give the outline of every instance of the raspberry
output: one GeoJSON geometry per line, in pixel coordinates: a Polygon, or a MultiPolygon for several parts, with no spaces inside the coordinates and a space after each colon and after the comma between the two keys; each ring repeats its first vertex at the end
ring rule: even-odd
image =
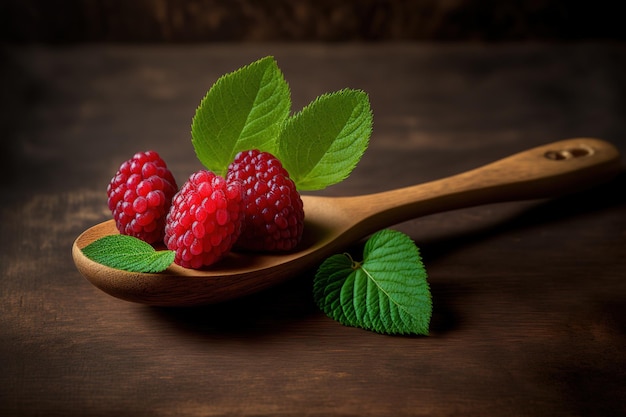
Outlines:
{"type": "Polygon", "coordinates": [[[175,251],[175,263],[186,268],[198,269],[215,263],[228,253],[241,233],[243,221],[243,191],[240,183],[235,181],[227,184],[224,178],[206,170],[201,170],[191,175],[173,199],[171,208],[167,216],[164,241],[168,249],[175,251]]]}
{"type": "Polygon", "coordinates": [[[116,174],[111,180],[107,188],[108,206],[112,212],[117,228],[121,234],[133,236],[152,244],[162,240],[164,235],[165,218],[169,209],[172,198],[177,190],[175,179],[157,152],[153,151],[138,152],[129,160],[122,163],[116,174]]]}
{"type": "Polygon", "coordinates": [[[241,236],[236,246],[245,249],[260,251],[287,251],[295,248],[301,239],[304,226],[304,214],[302,200],[293,182],[279,160],[271,154],[257,150],[251,150],[238,153],[228,169],[227,181],[239,180],[243,184],[245,205],[244,228],[241,236]]]}

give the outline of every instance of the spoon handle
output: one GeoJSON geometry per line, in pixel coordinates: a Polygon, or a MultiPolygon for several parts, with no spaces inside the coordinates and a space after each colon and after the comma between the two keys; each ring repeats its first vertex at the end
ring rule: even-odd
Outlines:
{"type": "Polygon", "coordinates": [[[356,197],[351,201],[346,200],[346,209],[354,216],[359,215],[362,220],[361,226],[366,225],[370,232],[424,215],[472,206],[509,201],[534,199],[552,197],[577,191],[609,180],[621,170],[620,154],[616,147],[606,141],[590,138],[575,138],[556,142],[527,150],[472,170],[439,180],[389,191],[356,197]]]}

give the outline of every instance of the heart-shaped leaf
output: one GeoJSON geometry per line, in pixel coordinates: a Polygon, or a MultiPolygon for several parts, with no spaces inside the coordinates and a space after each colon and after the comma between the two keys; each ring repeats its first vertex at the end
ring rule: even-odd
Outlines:
{"type": "Polygon", "coordinates": [[[347,254],[330,256],[318,269],[314,282],[314,298],[319,307],[330,317],[347,326],[358,327],[385,334],[411,334],[428,335],[432,311],[432,301],[426,273],[418,248],[408,236],[400,232],[392,230],[383,230],[371,236],[364,247],[363,262],[356,262],[347,254]]]}

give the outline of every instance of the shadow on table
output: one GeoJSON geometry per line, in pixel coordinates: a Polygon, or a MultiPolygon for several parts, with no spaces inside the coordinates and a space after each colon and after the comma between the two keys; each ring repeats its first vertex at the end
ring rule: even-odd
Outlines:
{"type": "Polygon", "coordinates": [[[149,307],[148,312],[159,319],[171,322],[174,327],[180,331],[198,333],[209,335],[263,337],[284,331],[316,315],[319,311],[314,303],[311,290],[313,276],[303,275],[266,290],[237,299],[212,305],[192,307],[149,307]]]}
{"type": "MultiPolygon", "coordinates": [[[[224,303],[202,307],[180,308],[149,307],[149,314],[162,320],[170,322],[177,330],[198,334],[228,336],[263,337],[282,332],[288,332],[306,326],[326,326],[328,322],[318,320],[322,314],[315,304],[312,297],[313,272],[291,280],[262,292],[224,303]]],[[[567,221],[626,203],[626,194],[621,191],[626,183],[626,173],[622,172],[618,177],[606,184],[593,189],[538,203],[514,217],[456,235],[436,237],[420,242],[420,248],[428,254],[428,262],[440,262],[449,255],[470,245],[521,229],[540,227],[544,224],[567,221]]],[[[453,331],[462,326],[463,320],[455,308],[459,301],[472,288],[459,288],[459,284],[430,282],[434,305],[431,329],[431,334],[441,334],[453,331]]],[[[357,244],[348,250],[352,253],[361,253],[363,244],[357,244]]]]}
{"type": "Polygon", "coordinates": [[[626,173],[624,169],[612,180],[593,188],[551,199],[541,200],[509,218],[483,225],[478,228],[472,228],[462,233],[435,235],[428,239],[420,239],[419,246],[427,254],[428,260],[432,262],[444,258],[457,251],[476,243],[521,230],[540,228],[544,225],[562,223],[566,223],[581,219],[588,215],[595,215],[604,210],[626,204],[626,173]]]}

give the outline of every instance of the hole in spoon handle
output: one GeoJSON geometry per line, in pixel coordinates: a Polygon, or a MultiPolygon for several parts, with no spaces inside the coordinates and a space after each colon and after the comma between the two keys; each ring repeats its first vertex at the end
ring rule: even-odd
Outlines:
{"type": "MultiPolygon", "coordinates": [[[[490,190],[496,202],[505,200],[542,198],[555,196],[576,191],[605,181],[616,175],[621,169],[619,152],[616,147],[605,141],[592,138],[577,138],[560,141],[530,149],[457,176],[457,180],[471,189],[480,190],[490,190]]],[[[455,181],[454,177],[450,177],[451,182],[455,181]]]]}
{"type": "Polygon", "coordinates": [[[595,152],[593,148],[583,143],[578,145],[574,147],[565,148],[557,150],[552,150],[548,151],[543,155],[547,158],[551,160],[565,160],[575,158],[580,158],[592,156],[595,152]]]}
{"type": "Polygon", "coordinates": [[[354,199],[346,211],[352,215],[361,212],[361,216],[368,225],[368,229],[375,230],[428,214],[492,203],[553,197],[578,191],[609,180],[621,172],[620,155],[616,147],[606,141],[590,138],[577,138],[552,143],[527,150],[472,170],[443,179],[354,199]]]}

